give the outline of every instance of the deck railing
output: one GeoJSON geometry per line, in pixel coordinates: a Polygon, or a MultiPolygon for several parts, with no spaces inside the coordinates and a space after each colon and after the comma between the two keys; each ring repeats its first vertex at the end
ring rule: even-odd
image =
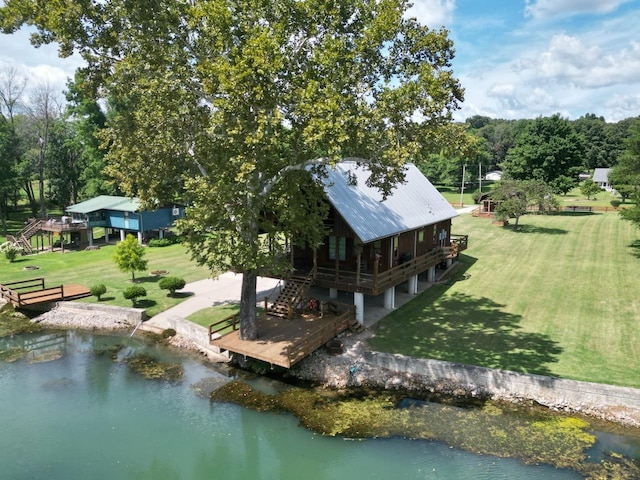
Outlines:
{"type": "Polygon", "coordinates": [[[215,339],[214,335],[218,336],[222,336],[220,332],[229,333],[239,329],[240,322],[239,321],[239,314],[234,314],[230,316],[209,325],[209,342],[215,339]]]}

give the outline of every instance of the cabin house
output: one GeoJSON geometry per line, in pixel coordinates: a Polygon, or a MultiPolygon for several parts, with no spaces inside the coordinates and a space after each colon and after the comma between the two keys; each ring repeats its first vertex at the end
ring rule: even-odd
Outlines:
{"type": "Polygon", "coordinates": [[[593,175],[593,181],[602,189],[609,191],[613,190],[608,179],[608,175],[611,169],[609,168],[595,168],[593,175]]]}
{"type": "Polygon", "coordinates": [[[315,286],[329,288],[330,298],[336,298],[339,291],[353,292],[357,320],[362,324],[364,313],[364,295],[384,295],[384,307],[390,309],[395,308],[395,289],[406,281],[409,294],[418,294],[418,277],[424,274],[426,281],[435,281],[436,268],[446,268],[459,253],[466,248],[467,238],[451,234],[451,220],[459,214],[413,164],[407,165],[405,183],[398,185],[385,200],[377,188],[366,186],[369,171],[351,161],[344,161],[328,171],[327,177],[323,179],[326,197],[330,205],[327,227],[328,233],[323,244],[317,249],[294,244],[293,252],[295,272],[310,272],[315,286]]]}
{"type": "Polygon", "coordinates": [[[175,220],[184,216],[184,207],[180,206],[166,207],[151,211],[140,209],[140,201],[136,198],[132,198],[116,196],[102,195],[68,207],[66,211],[68,216],[63,218],[73,225],[80,224],[86,226],[87,236],[87,243],[93,247],[93,229],[97,227],[105,227],[105,241],[109,242],[109,232],[118,231],[122,241],[128,233],[137,235],[140,244],[148,235],[155,234],[162,238],[166,230],[172,226],[175,220]]]}

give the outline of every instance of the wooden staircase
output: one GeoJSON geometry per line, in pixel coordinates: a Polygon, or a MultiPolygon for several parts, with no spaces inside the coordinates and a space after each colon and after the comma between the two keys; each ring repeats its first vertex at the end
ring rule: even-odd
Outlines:
{"type": "Polygon", "coordinates": [[[309,275],[305,277],[294,276],[287,279],[284,287],[282,288],[274,302],[267,309],[267,315],[283,318],[292,318],[297,306],[302,300],[313,282],[313,276],[309,275]]]}
{"type": "Polygon", "coordinates": [[[41,228],[42,220],[38,219],[34,219],[19,232],[15,236],[7,235],[7,240],[17,244],[22,247],[25,252],[29,253],[29,254],[33,252],[33,249],[31,245],[30,240],[41,228]]]}

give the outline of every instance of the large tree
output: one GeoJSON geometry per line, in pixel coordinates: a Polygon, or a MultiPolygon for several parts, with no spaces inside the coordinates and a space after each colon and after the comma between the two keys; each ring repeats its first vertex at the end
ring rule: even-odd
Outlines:
{"type": "Polygon", "coordinates": [[[404,177],[402,165],[420,151],[422,145],[435,142],[464,95],[450,68],[454,50],[446,30],[432,30],[407,16],[407,0],[284,0],[275,2],[264,0],[154,0],[143,4],[134,0],[76,2],[71,9],[66,2],[39,2],[35,0],[7,0],[0,12],[0,24],[7,34],[26,24],[36,26],[35,43],[58,42],[63,56],[77,50],[86,60],[89,84],[121,106],[109,125],[109,171],[128,194],[137,194],[147,206],[174,201],[181,194],[190,202],[187,217],[180,225],[194,258],[214,271],[229,269],[243,273],[240,336],[248,340],[257,338],[256,303],[256,276],[281,271],[287,267],[285,246],[276,240],[284,236],[316,246],[323,239],[322,218],[326,211],[318,191],[324,169],[344,157],[364,158],[371,173],[368,182],[386,194],[404,177]]]}
{"type": "Polygon", "coordinates": [[[533,207],[542,212],[553,210],[558,208],[558,203],[550,186],[539,180],[519,180],[506,178],[497,183],[491,193],[492,200],[495,202],[495,211],[497,219],[507,220],[511,218],[515,219],[514,226],[514,230],[518,229],[520,217],[526,214],[533,207]]]}
{"type": "Polygon", "coordinates": [[[551,186],[558,193],[564,193],[578,184],[578,175],[582,169],[585,152],[584,138],[576,132],[570,122],[557,114],[550,117],[539,117],[535,121],[529,122],[517,138],[515,146],[510,149],[502,165],[509,177],[522,180],[535,179],[551,186]]]}
{"type": "Polygon", "coordinates": [[[635,200],[635,205],[621,210],[620,213],[623,218],[632,222],[640,228],[640,120],[637,120],[630,129],[630,135],[626,143],[627,148],[625,152],[620,158],[618,163],[609,173],[608,177],[610,182],[615,189],[622,191],[627,195],[635,200]]]}

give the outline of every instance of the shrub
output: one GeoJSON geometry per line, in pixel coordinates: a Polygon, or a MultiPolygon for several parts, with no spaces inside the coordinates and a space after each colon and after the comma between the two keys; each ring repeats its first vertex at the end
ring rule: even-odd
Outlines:
{"type": "Polygon", "coordinates": [[[153,239],[149,240],[148,245],[150,247],[164,247],[172,245],[181,242],[181,238],[176,235],[172,235],[159,239],[153,239]]]}
{"type": "Polygon", "coordinates": [[[123,295],[125,299],[131,300],[134,307],[136,304],[137,298],[146,296],[147,294],[145,288],[139,285],[135,285],[128,287],[123,291],[123,295]]]}
{"type": "Polygon", "coordinates": [[[614,199],[609,203],[615,208],[618,208],[622,202],[620,201],[622,200],[614,199]]]}
{"type": "Polygon", "coordinates": [[[102,300],[101,299],[101,296],[105,294],[107,290],[106,286],[103,284],[99,284],[90,287],[90,291],[91,295],[97,297],[98,301],[102,300]]]}
{"type": "Polygon", "coordinates": [[[169,295],[174,295],[176,290],[179,290],[185,287],[186,283],[184,279],[177,277],[172,276],[168,276],[161,279],[158,284],[161,290],[169,290],[169,295]]]}
{"type": "Polygon", "coordinates": [[[175,336],[177,332],[176,331],[176,330],[172,328],[168,328],[168,329],[163,330],[161,334],[162,338],[165,339],[175,336]]]}
{"type": "Polygon", "coordinates": [[[10,262],[14,262],[19,253],[21,253],[21,250],[19,246],[12,242],[8,241],[0,245],[0,251],[5,257],[10,262]]]}

